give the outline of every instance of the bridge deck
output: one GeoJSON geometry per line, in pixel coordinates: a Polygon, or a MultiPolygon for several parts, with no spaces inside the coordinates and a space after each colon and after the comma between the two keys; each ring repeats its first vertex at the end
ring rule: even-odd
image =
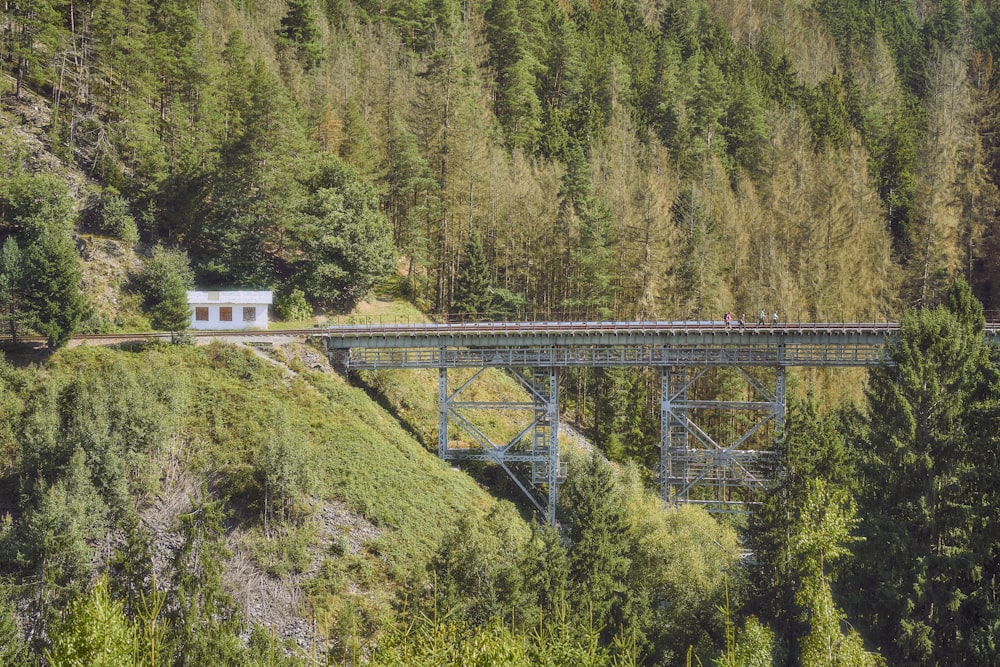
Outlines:
{"type": "MultiPolygon", "coordinates": [[[[492,366],[503,367],[638,366],[653,367],[707,365],[774,366],[875,366],[889,362],[886,344],[898,335],[898,323],[798,323],[737,327],[718,322],[501,322],[493,323],[406,323],[367,325],[348,325],[329,327],[321,333],[328,351],[338,356],[350,369],[473,367],[492,366]]],[[[996,340],[998,325],[989,325],[987,335],[996,340]]]]}

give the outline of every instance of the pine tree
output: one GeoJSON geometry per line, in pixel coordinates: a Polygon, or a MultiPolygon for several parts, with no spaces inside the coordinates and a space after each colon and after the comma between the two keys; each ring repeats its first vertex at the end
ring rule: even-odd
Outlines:
{"type": "MultiPolygon", "coordinates": [[[[820,417],[816,404],[809,398],[801,402],[793,402],[789,410],[780,445],[781,458],[778,464],[778,480],[750,519],[750,544],[755,554],[753,583],[754,587],[751,609],[775,632],[779,641],[789,646],[808,630],[804,622],[805,616],[798,607],[796,596],[801,584],[800,563],[793,557],[794,543],[799,537],[794,534],[792,522],[800,516],[809,494],[810,485],[820,480],[831,490],[846,489],[854,477],[853,466],[836,416],[820,417]]],[[[828,567],[827,575],[832,576],[836,572],[828,567]]]]}
{"type": "Polygon", "coordinates": [[[186,329],[191,322],[191,312],[187,300],[187,291],[193,286],[194,278],[185,252],[181,250],[170,250],[157,246],[137,277],[138,286],[143,296],[144,306],[150,315],[151,322],[156,329],[174,332],[186,329]]]}
{"type": "Polygon", "coordinates": [[[35,76],[41,79],[41,71],[48,62],[48,58],[54,57],[59,43],[65,36],[65,31],[62,26],[60,14],[63,3],[59,0],[25,0],[17,3],[11,3],[4,8],[9,12],[10,23],[8,29],[15,80],[15,95],[19,100],[30,76],[35,76]]]}
{"type": "Polygon", "coordinates": [[[561,497],[562,519],[570,526],[571,544],[569,551],[570,581],[570,598],[573,607],[581,610],[592,619],[593,627],[602,628],[610,636],[626,622],[629,593],[626,581],[631,562],[629,554],[628,532],[622,494],[616,483],[611,466],[595,451],[593,455],[570,473],[561,497]]]}
{"type": "Polygon", "coordinates": [[[343,140],[338,149],[338,156],[356,168],[362,177],[370,179],[377,174],[378,166],[378,152],[374,140],[354,98],[350,98],[344,105],[342,126],[343,140]]]}
{"type": "Polygon", "coordinates": [[[849,589],[861,593],[852,602],[867,624],[872,640],[885,646],[886,657],[893,663],[970,664],[992,661],[990,633],[995,632],[998,620],[996,608],[985,602],[1000,593],[996,575],[995,555],[1000,537],[993,518],[998,506],[992,462],[1000,449],[997,439],[997,371],[984,341],[982,308],[961,280],[951,289],[948,306],[905,314],[899,340],[889,350],[896,365],[871,372],[867,417],[854,445],[859,459],[859,501],[863,541],[856,546],[857,564],[849,589]]]}
{"type": "Polygon", "coordinates": [[[9,236],[4,242],[0,254],[0,321],[6,331],[10,336],[13,343],[17,342],[18,333],[25,328],[27,317],[23,295],[24,283],[24,259],[16,240],[13,236],[9,236]]]}
{"type": "Polygon", "coordinates": [[[75,247],[68,233],[56,230],[44,232],[39,240],[25,251],[24,276],[24,298],[31,314],[32,328],[45,336],[50,347],[55,348],[63,346],[77,330],[89,309],[89,305],[81,289],[82,276],[75,247]]]}
{"type": "Polygon", "coordinates": [[[225,523],[227,512],[222,501],[205,499],[196,503],[190,512],[179,516],[179,531],[182,542],[175,554],[172,566],[172,577],[175,587],[171,590],[167,605],[175,630],[175,664],[179,667],[193,667],[210,664],[244,664],[244,646],[238,635],[238,621],[236,604],[224,586],[223,577],[225,561],[231,554],[225,543],[225,523]]]}
{"type": "Polygon", "coordinates": [[[505,132],[508,146],[528,150],[533,148],[537,139],[541,115],[541,106],[535,90],[536,75],[541,66],[531,51],[523,29],[516,0],[492,0],[486,13],[487,27],[487,39],[490,45],[490,63],[495,73],[497,88],[495,104],[495,114],[505,132]]]}
{"type": "Polygon", "coordinates": [[[313,0],[289,0],[287,13],[281,20],[281,28],[278,32],[280,43],[295,50],[296,54],[307,71],[318,65],[322,58],[323,51],[318,24],[318,19],[314,5],[313,0]]]}
{"type": "Polygon", "coordinates": [[[434,178],[429,166],[418,150],[416,136],[399,117],[394,117],[387,147],[383,182],[386,189],[385,204],[397,249],[408,259],[407,277],[411,297],[423,296],[418,275],[431,264],[431,250],[429,246],[433,228],[440,216],[442,207],[440,185],[434,178]]]}
{"type": "Polygon", "coordinates": [[[564,236],[563,245],[559,250],[565,257],[561,271],[558,264],[554,265],[553,287],[562,289],[562,304],[572,309],[589,313],[595,311],[598,317],[610,315],[606,311],[613,301],[614,233],[610,211],[604,202],[594,195],[591,180],[591,170],[581,145],[575,144],[567,150],[567,168],[560,187],[560,209],[556,224],[560,233],[564,236]]]}
{"type": "Polygon", "coordinates": [[[26,667],[30,664],[27,648],[21,636],[17,614],[12,593],[13,589],[5,583],[0,582],[0,663],[12,667],[26,667]]]}
{"type": "MultiPolygon", "coordinates": [[[[196,207],[182,229],[197,272],[208,283],[256,286],[273,285],[279,275],[287,273],[286,265],[296,248],[288,248],[289,230],[298,221],[297,212],[306,193],[298,177],[314,153],[316,147],[308,142],[293,105],[281,83],[260,61],[251,67],[246,96],[236,96],[248,106],[233,110],[234,137],[224,145],[219,165],[201,178],[196,207]]],[[[178,202],[181,207],[189,206],[187,202],[178,202]]]]}
{"type": "Polygon", "coordinates": [[[468,239],[459,268],[452,304],[451,312],[464,318],[481,319],[489,317],[492,309],[492,279],[489,267],[478,232],[473,230],[468,239]]]}
{"type": "Polygon", "coordinates": [[[312,190],[293,235],[307,256],[299,267],[298,280],[306,289],[306,296],[315,303],[325,307],[351,308],[395,267],[395,254],[387,219],[379,209],[375,188],[360,179],[354,169],[331,155],[319,166],[318,173],[308,185],[312,190]]]}
{"type": "Polygon", "coordinates": [[[136,650],[137,630],[126,616],[123,603],[111,597],[107,578],[101,578],[90,593],[75,600],[68,609],[68,617],[51,639],[53,647],[45,652],[46,661],[52,665],[88,665],[94,667],[127,667],[138,664],[136,650]]]}
{"type": "Polygon", "coordinates": [[[861,638],[854,629],[841,630],[845,615],[834,603],[831,587],[832,567],[836,561],[850,556],[849,544],[858,539],[853,534],[858,520],[855,508],[846,490],[834,487],[820,478],[807,481],[803,500],[789,523],[790,543],[790,560],[794,565],[797,582],[795,601],[808,631],[797,638],[796,646],[799,663],[805,667],[878,667],[884,663],[879,656],[865,651],[861,638]]]}

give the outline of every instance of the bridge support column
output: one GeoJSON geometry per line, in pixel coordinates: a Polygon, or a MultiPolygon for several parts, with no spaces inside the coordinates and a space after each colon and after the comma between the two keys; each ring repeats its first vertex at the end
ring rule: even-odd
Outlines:
{"type": "Polygon", "coordinates": [[[556,524],[556,512],[558,504],[558,497],[559,485],[564,474],[561,470],[559,439],[558,377],[554,368],[548,368],[548,379],[549,387],[547,404],[548,422],[548,466],[546,482],[548,491],[547,519],[550,524],[556,524]]]}
{"type": "Polygon", "coordinates": [[[680,366],[664,368],[661,375],[661,452],[660,475],[661,498],[670,504],[693,503],[704,505],[711,511],[732,511],[746,508],[768,486],[777,454],[765,426],[772,422],[775,436],[784,427],[786,380],[784,366],[775,367],[775,382],[773,390],[761,378],[738,366],[733,366],[748,387],[749,400],[706,400],[697,398],[694,387],[710,371],[709,367],[680,366]]]}
{"type": "Polygon", "coordinates": [[[446,458],[448,447],[448,406],[449,404],[447,370],[443,365],[439,370],[438,393],[438,456],[442,458],[446,458]]]}
{"type": "Polygon", "coordinates": [[[439,373],[438,397],[439,405],[438,453],[442,459],[483,461],[499,465],[550,524],[555,522],[559,486],[565,478],[565,470],[561,461],[559,447],[558,376],[555,368],[529,369],[526,376],[513,373],[530,396],[530,401],[463,401],[463,393],[486,369],[480,369],[453,391],[449,390],[447,370],[442,363],[439,373]],[[487,410],[530,412],[532,419],[517,434],[498,443],[496,434],[486,432],[476,413],[487,410]],[[472,439],[472,443],[449,440],[449,427],[451,422],[472,439]]]}
{"type": "Polygon", "coordinates": [[[686,367],[668,367],[661,370],[661,430],[660,485],[661,496],[665,501],[674,503],[686,500],[686,479],[687,467],[683,462],[687,460],[689,449],[686,402],[688,381],[686,367]],[[680,490],[684,490],[684,498],[677,497],[680,490]]]}
{"type": "Polygon", "coordinates": [[[776,388],[774,404],[774,416],[778,436],[784,429],[786,414],[786,371],[785,367],[778,367],[776,370],[776,388]]]}

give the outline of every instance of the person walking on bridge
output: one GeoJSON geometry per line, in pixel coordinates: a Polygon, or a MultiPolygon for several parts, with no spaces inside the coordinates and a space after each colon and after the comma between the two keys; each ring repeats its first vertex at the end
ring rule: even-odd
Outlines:
{"type": "Polygon", "coordinates": [[[778,312],[774,310],[772,317],[772,326],[776,326],[778,322],[778,312]]]}
{"type": "Polygon", "coordinates": [[[759,312],[758,326],[763,326],[765,323],[765,310],[761,309],[759,312]]]}

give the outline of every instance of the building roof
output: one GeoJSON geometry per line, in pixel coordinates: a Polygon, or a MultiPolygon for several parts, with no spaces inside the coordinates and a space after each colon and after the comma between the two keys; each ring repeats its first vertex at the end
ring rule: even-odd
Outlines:
{"type": "Polygon", "coordinates": [[[239,305],[272,304],[272,291],[236,290],[196,290],[187,292],[187,304],[235,304],[239,305]]]}

